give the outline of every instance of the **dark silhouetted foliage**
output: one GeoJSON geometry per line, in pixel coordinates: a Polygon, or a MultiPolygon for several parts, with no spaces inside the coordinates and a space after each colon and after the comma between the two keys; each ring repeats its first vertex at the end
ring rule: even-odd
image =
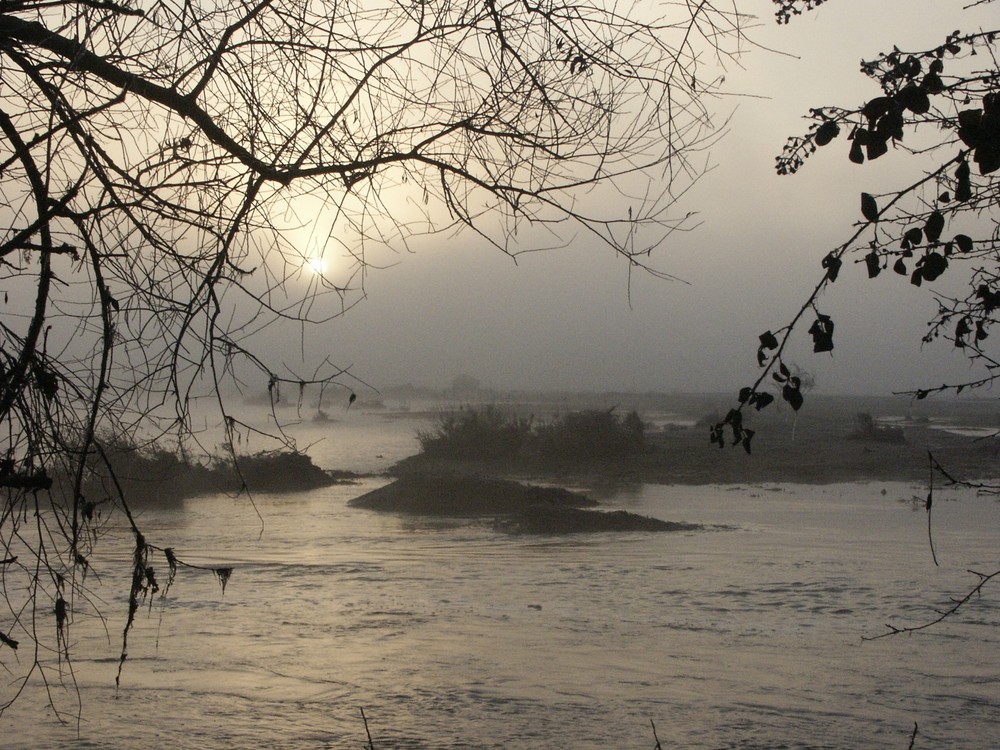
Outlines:
{"type": "MultiPolygon", "coordinates": [[[[233,388],[258,390],[273,407],[285,392],[330,388],[354,404],[359,377],[335,363],[326,325],[365,296],[366,252],[409,249],[413,236],[465,228],[511,256],[553,245],[553,235],[582,233],[635,268],[664,278],[648,258],[666,236],[690,222],[670,213],[682,185],[660,186],[665,173],[685,182],[698,176],[686,155],[703,150],[718,135],[703,99],[719,88],[718,63],[740,52],[744,18],[727,4],[671,5],[668,19],[651,16],[641,4],[531,4],[458,0],[338,2],[221,0],[166,3],[5,1],[0,8],[0,203],[7,223],[0,232],[0,269],[5,315],[0,333],[0,563],[6,592],[29,591],[29,601],[0,600],[1,711],[35,677],[43,686],[72,677],[62,625],[73,620],[73,602],[91,602],[89,561],[104,536],[94,507],[129,524],[133,579],[123,643],[140,601],[158,588],[145,571],[164,549],[142,530],[98,436],[111,433],[143,444],[166,437],[183,448],[199,445],[192,412],[196,404],[222,427],[241,486],[305,470],[300,457],[283,455],[265,467],[233,450],[251,435],[294,451],[277,415],[267,430],[241,421],[222,394],[233,388]],[[262,330],[302,342],[301,363],[289,363],[262,330]],[[335,253],[351,260],[334,275],[307,253],[335,253]],[[323,349],[309,352],[307,332],[322,330],[323,349]],[[305,249],[302,230],[328,238],[305,249]],[[335,226],[319,227],[317,213],[334,218],[335,226]]],[[[119,458],[122,471],[175,477],[176,457],[149,451],[119,458]]],[[[211,569],[224,585],[229,568],[211,569]]]]}
{"type": "Polygon", "coordinates": [[[432,430],[418,432],[418,439],[423,453],[429,456],[479,460],[511,458],[519,454],[523,449],[532,431],[532,419],[521,417],[491,404],[481,408],[467,407],[441,414],[432,430]]]}
{"type": "Polygon", "coordinates": [[[547,422],[540,422],[505,411],[493,404],[480,408],[466,408],[442,414],[433,430],[418,433],[418,437],[423,453],[429,457],[480,460],[508,460],[518,458],[567,462],[632,455],[646,451],[645,426],[637,412],[631,411],[623,415],[615,414],[614,409],[577,411],[561,415],[547,422]]]}
{"type": "MultiPolygon", "coordinates": [[[[820,309],[820,297],[854,265],[862,266],[862,278],[890,281],[900,275],[915,286],[931,285],[943,276],[960,277],[968,289],[964,297],[933,289],[937,305],[923,343],[944,339],[982,370],[967,380],[915,389],[910,394],[920,400],[935,392],[955,392],[990,386],[1000,375],[1000,361],[989,347],[1000,298],[1000,78],[997,61],[999,28],[943,33],[939,45],[907,52],[899,47],[862,63],[860,72],[880,87],[879,93],[857,107],[822,106],[809,111],[812,122],[807,134],[790,138],[775,164],[779,175],[794,175],[818,149],[838,150],[846,159],[859,164],[878,160],[891,150],[911,156],[921,169],[919,177],[884,194],[861,193],[859,218],[847,240],[823,256],[819,281],[787,325],[761,334],[756,358],[762,370],[753,384],[740,390],[738,406],[712,428],[712,442],[725,446],[724,431],[731,433],[733,444],[748,447],[742,413],[750,405],[759,410],[773,401],[765,386],[776,381],[781,397],[796,410],[803,406],[803,391],[784,363],[785,348],[793,333],[804,328],[817,354],[835,352],[835,320],[820,309]]],[[[822,3],[815,0],[774,0],[779,24],[822,3]]]]}

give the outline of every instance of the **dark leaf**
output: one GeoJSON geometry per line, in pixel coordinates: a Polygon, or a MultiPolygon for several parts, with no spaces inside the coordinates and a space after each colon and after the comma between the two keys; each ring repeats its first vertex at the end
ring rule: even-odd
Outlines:
{"type": "Polygon", "coordinates": [[[977,343],[987,338],[989,334],[986,329],[986,322],[981,320],[976,322],[976,331],[975,340],[977,343]]]}
{"type": "Polygon", "coordinates": [[[933,282],[944,273],[948,266],[947,258],[942,254],[935,252],[929,252],[917,262],[917,266],[924,279],[929,282],[933,282]]]}
{"type": "Polygon", "coordinates": [[[958,119],[959,123],[958,134],[962,141],[970,148],[977,148],[980,143],[980,124],[983,113],[981,109],[972,109],[958,112],[958,119]]]}
{"type": "Polygon", "coordinates": [[[879,257],[876,251],[872,250],[869,254],[865,256],[865,260],[869,278],[875,278],[882,271],[879,257]]]}
{"type": "Polygon", "coordinates": [[[982,175],[990,174],[1000,169],[1000,142],[992,141],[984,143],[977,148],[974,154],[974,160],[977,164],[982,175]]]}
{"type": "Polygon", "coordinates": [[[925,399],[930,393],[926,390],[921,390],[916,391],[916,399],[921,400],[925,399]]]}
{"type": "Polygon", "coordinates": [[[725,442],[723,434],[723,427],[722,422],[711,427],[710,434],[710,442],[713,444],[717,444],[721,448],[725,448],[725,442]]]}
{"type": "Polygon", "coordinates": [[[861,112],[871,123],[888,112],[894,107],[895,103],[891,97],[885,96],[881,96],[873,99],[866,103],[861,112]]]}
{"type": "Polygon", "coordinates": [[[840,129],[837,123],[831,120],[825,120],[819,127],[816,132],[815,139],[815,143],[819,146],[824,146],[828,144],[839,135],[840,129]]]}
{"type": "Polygon", "coordinates": [[[992,92],[983,96],[983,105],[984,113],[988,115],[1000,115],[1000,93],[992,92]]]}
{"type": "Polygon", "coordinates": [[[899,91],[896,96],[898,103],[903,107],[918,115],[926,114],[930,108],[930,101],[926,91],[917,85],[910,84],[899,91]]]}
{"type": "Polygon", "coordinates": [[[856,164],[864,164],[865,158],[862,144],[859,140],[855,139],[852,144],[849,154],[849,160],[856,164]]]}
{"type": "Polygon", "coordinates": [[[902,275],[907,275],[908,271],[905,263],[903,258],[898,258],[894,264],[893,269],[897,274],[902,275]]]}
{"type": "Polygon", "coordinates": [[[759,336],[760,346],[765,349],[773,350],[778,348],[779,344],[777,339],[771,331],[767,331],[759,336]]]}
{"type": "Polygon", "coordinates": [[[832,351],[834,347],[832,337],[834,326],[832,319],[826,315],[819,315],[812,325],[808,332],[813,337],[814,345],[814,352],[818,353],[832,351]]]}
{"type": "Polygon", "coordinates": [[[870,193],[861,193],[861,211],[865,219],[873,223],[879,221],[879,209],[875,198],[870,193]]]}
{"type": "Polygon", "coordinates": [[[923,277],[920,268],[916,268],[910,275],[910,283],[915,286],[919,287],[922,285],[923,277]]]}
{"type": "Polygon", "coordinates": [[[744,430],[743,433],[741,442],[743,447],[747,454],[751,454],[751,441],[755,433],[753,430],[744,430]]]}
{"type": "Polygon", "coordinates": [[[959,234],[954,237],[954,241],[961,253],[969,253],[973,251],[974,247],[974,241],[967,235],[963,234],[959,234]]]}
{"type": "Polygon", "coordinates": [[[880,118],[876,126],[875,131],[884,144],[889,139],[897,140],[902,140],[904,136],[903,128],[905,123],[902,109],[898,108],[894,108],[880,118]]]}
{"type": "Polygon", "coordinates": [[[740,404],[746,404],[750,399],[753,394],[753,389],[749,387],[743,387],[739,393],[738,400],[740,404]]]}
{"type": "Polygon", "coordinates": [[[954,333],[955,343],[956,347],[965,347],[965,337],[973,331],[969,324],[969,320],[967,315],[959,320],[954,333]]]}
{"type": "Polygon", "coordinates": [[[977,288],[976,297],[982,300],[984,311],[988,314],[1000,306],[1000,292],[993,292],[986,284],[982,284],[977,288]]]}
{"type": "Polygon", "coordinates": [[[833,253],[829,253],[822,261],[822,267],[826,269],[828,278],[830,282],[835,282],[840,270],[842,263],[841,259],[833,253]]]}
{"type": "Polygon", "coordinates": [[[938,94],[944,90],[944,84],[938,73],[933,71],[933,69],[921,80],[920,88],[929,94],[938,94]]]}
{"type": "Polygon", "coordinates": [[[866,155],[868,160],[874,160],[887,153],[888,149],[887,144],[890,134],[877,133],[872,133],[866,146],[866,155]]]}
{"type": "Polygon", "coordinates": [[[229,580],[233,572],[233,567],[220,567],[213,570],[218,580],[222,590],[223,595],[225,594],[225,590],[229,580]]]}
{"type": "Polygon", "coordinates": [[[799,410],[803,404],[804,400],[800,390],[787,385],[782,390],[782,395],[785,401],[788,402],[795,411],[799,410]]]}
{"type": "Polygon", "coordinates": [[[756,410],[760,411],[774,401],[774,396],[769,393],[758,393],[756,397],[754,405],[756,410]]]}
{"type": "Polygon", "coordinates": [[[933,243],[938,241],[944,228],[945,222],[943,214],[939,211],[935,210],[928,218],[924,228],[924,233],[928,242],[933,243]]]}
{"type": "Polygon", "coordinates": [[[919,227],[913,227],[906,231],[904,235],[902,247],[908,249],[915,245],[919,245],[923,239],[923,230],[919,227]]]}
{"type": "Polygon", "coordinates": [[[972,199],[971,178],[971,170],[967,162],[963,160],[956,169],[955,176],[956,180],[955,197],[957,201],[964,202],[972,199]]]}

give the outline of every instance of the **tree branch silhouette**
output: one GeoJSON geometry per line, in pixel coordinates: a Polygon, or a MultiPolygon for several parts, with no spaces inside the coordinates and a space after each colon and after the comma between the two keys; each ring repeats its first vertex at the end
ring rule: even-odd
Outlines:
{"type": "Polygon", "coordinates": [[[0,615],[0,661],[15,675],[0,696],[0,712],[39,674],[43,683],[61,678],[48,653],[66,661],[75,600],[86,601],[96,551],[105,541],[110,517],[123,517],[131,536],[119,551],[131,558],[120,664],[139,605],[164,589],[155,568],[210,570],[224,587],[231,568],[187,564],[168,541],[146,536],[133,509],[138,499],[116,478],[114,448],[166,444],[181,454],[214,453],[212,434],[194,428],[194,413],[214,426],[245,490],[237,442],[250,433],[294,449],[281,427],[256,428],[234,415],[226,389],[261,393],[275,401],[280,387],[357,390],[366,382],[331,351],[309,352],[297,366],[263,343],[266,331],[323,329],[362,298],[371,253],[397,252],[418,236],[463,228],[480,234],[512,257],[588,234],[637,270],[667,277],[651,256],[671,233],[691,226],[690,214],[674,215],[675,201],[702,171],[691,160],[721,134],[707,103],[717,90],[716,68],[741,52],[746,20],[730,2],[663,6],[661,17],[647,16],[644,6],[456,0],[344,3],[279,0],[132,3],[13,0],[0,6],[0,214],[0,287],[4,304],[0,327],[0,533],[5,605],[0,615]],[[344,255],[344,269],[313,275],[296,229],[314,224],[316,204],[335,222],[321,251],[344,255]]]}

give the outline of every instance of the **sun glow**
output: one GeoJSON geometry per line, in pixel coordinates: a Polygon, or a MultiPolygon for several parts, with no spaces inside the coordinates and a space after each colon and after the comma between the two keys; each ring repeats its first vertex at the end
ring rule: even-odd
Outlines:
{"type": "Polygon", "coordinates": [[[305,259],[304,267],[308,270],[317,275],[325,275],[329,268],[329,263],[323,256],[313,256],[305,259]]]}

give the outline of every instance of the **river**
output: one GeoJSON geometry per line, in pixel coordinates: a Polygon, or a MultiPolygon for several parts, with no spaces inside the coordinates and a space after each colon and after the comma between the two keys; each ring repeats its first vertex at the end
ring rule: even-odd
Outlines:
{"type": "MultiPolygon", "coordinates": [[[[128,567],[125,555],[94,564],[105,622],[81,612],[70,626],[73,660],[50,695],[71,720],[60,724],[39,690],[28,690],[0,719],[2,748],[362,748],[367,742],[363,708],[375,748],[654,748],[656,735],[664,748],[907,748],[916,722],[915,748],[992,748],[1000,743],[1000,590],[994,584],[952,619],[918,635],[862,640],[886,631],[883,623],[920,624],[977,581],[966,569],[991,571],[1000,566],[1000,504],[966,491],[937,491],[934,525],[939,568],[931,560],[921,488],[900,483],[689,487],[645,485],[603,500],[609,506],[666,519],[706,524],[706,530],[686,533],[509,537],[484,526],[382,515],[348,507],[347,500],[386,481],[376,478],[305,493],[256,496],[256,511],[245,501],[214,495],[143,512],[141,522],[151,543],[173,546],[187,561],[235,568],[224,594],[212,574],[182,569],[167,596],[142,609],[132,633],[120,689],[114,683],[128,584],[116,571],[128,567]]],[[[327,460],[380,463],[413,449],[412,425],[355,431],[346,444],[331,440],[314,450],[327,460]]]]}

